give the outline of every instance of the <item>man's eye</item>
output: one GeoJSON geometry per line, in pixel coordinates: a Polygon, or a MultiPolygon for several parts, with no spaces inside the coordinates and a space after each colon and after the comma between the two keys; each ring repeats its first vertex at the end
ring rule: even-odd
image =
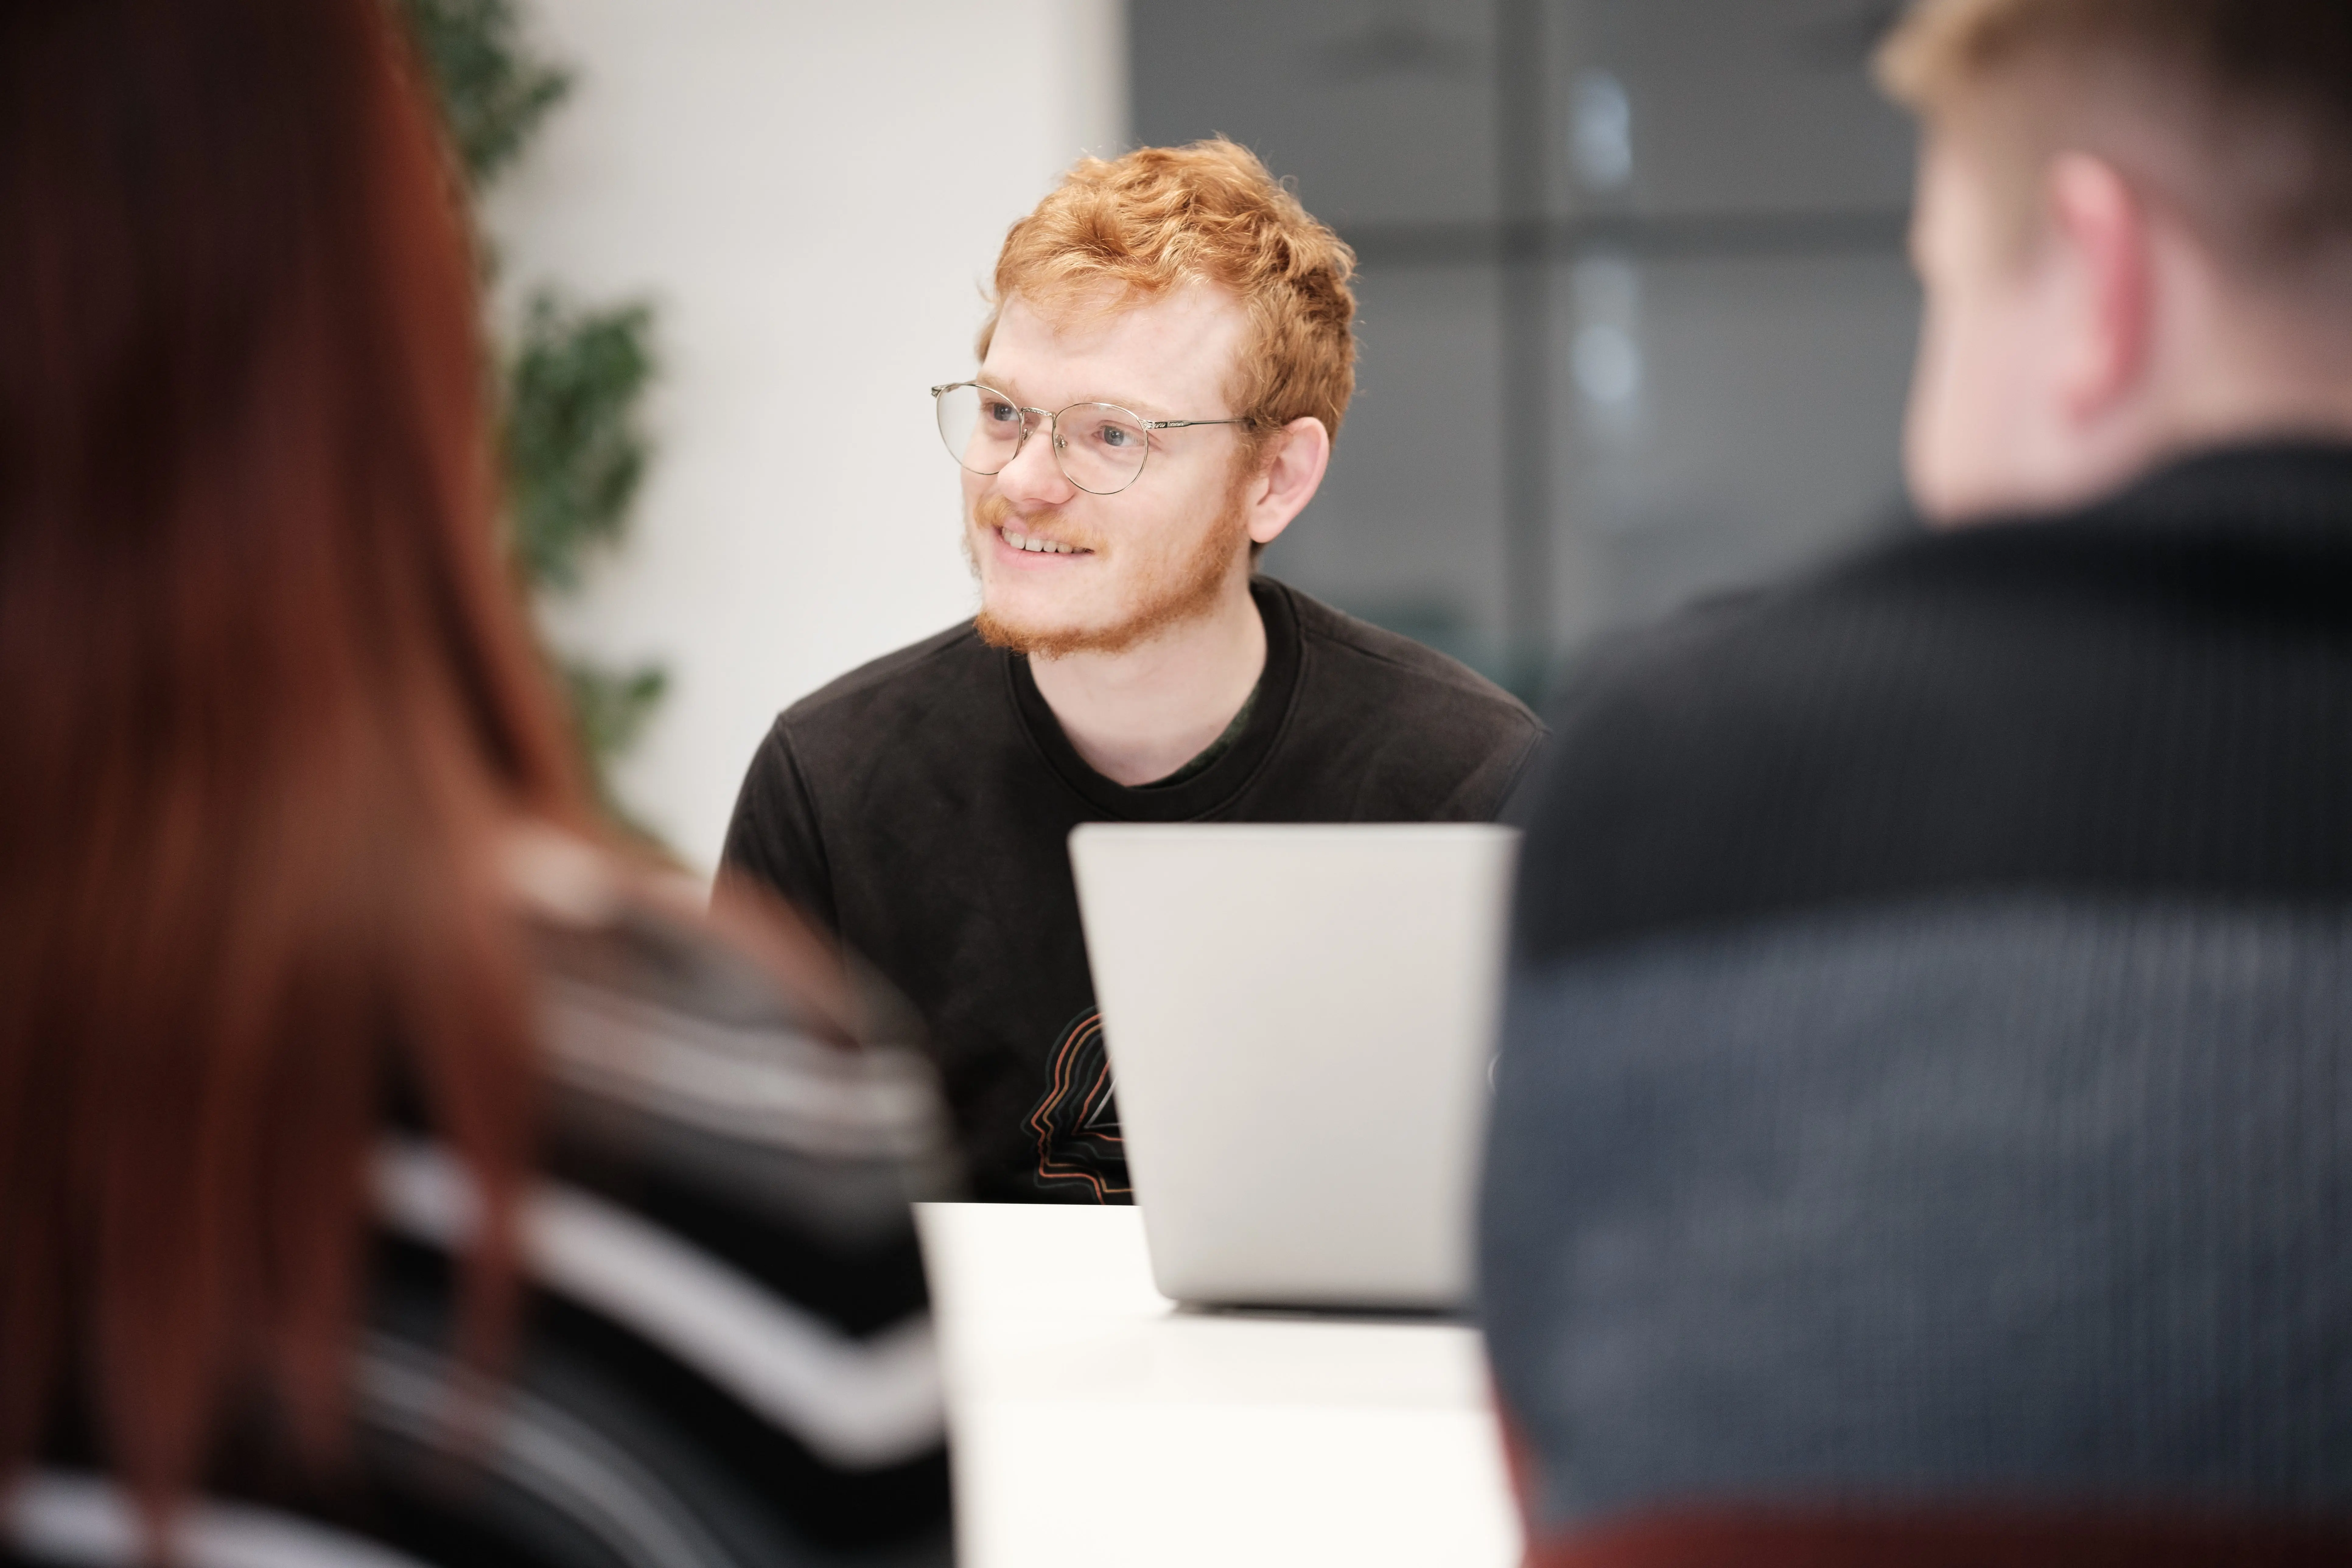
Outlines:
{"type": "Polygon", "coordinates": [[[1017,423],[1020,418],[1020,411],[1012,405],[999,401],[991,401],[983,405],[983,415],[990,420],[1002,423],[1017,423]]]}
{"type": "Polygon", "coordinates": [[[1139,443],[1141,438],[1139,433],[1118,425],[1106,425],[1100,431],[1100,439],[1108,446],[1116,449],[1130,448],[1139,443]]]}

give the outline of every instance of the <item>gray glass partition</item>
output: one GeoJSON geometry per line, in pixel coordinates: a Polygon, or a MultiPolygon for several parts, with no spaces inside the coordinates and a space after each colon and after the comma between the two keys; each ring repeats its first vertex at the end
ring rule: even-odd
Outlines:
{"type": "Polygon", "coordinates": [[[1323,495],[1266,557],[1266,569],[1353,612],[1440,645],[1528,693],[1593,634],[1706,593],[1759,580],[1899,519],[1898,434],[1917,306],[1903,250],[1914,143],[1907,121],[1868,85],[1864,61],[1895,7],[1856,0],[1502,0],[1486,5],[1338,0],[1192,0],[1131,6],[1132,100],[1137,141],[1168,144],[1222,132],[1251,146],[1360,252],[1360,386],[1323,495]]]}

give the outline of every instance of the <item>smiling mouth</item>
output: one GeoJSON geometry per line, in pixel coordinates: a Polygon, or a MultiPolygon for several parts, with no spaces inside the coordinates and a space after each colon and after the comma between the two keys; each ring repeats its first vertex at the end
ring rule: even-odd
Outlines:
{"type": "Polygon", "coordinates": [[[1083,555],[1094,553],[1091,550],[1044,539],[1038,536],[1025,534],[1009,526],[1000,526],[996,531],[1001,540],[1011,548],[1026,552],[1083,555]]]}

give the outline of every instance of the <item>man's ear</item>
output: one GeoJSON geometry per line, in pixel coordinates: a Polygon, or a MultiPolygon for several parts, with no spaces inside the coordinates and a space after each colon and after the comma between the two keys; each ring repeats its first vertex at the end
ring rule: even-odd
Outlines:
{"type": "Polygon", "coordinates": [[[2051,245],[2058,247],[2065,318],[2055,367],[2060,405],[2067,416],[2081,424],[2094,424],[2135,389],[2149,360],[2154,311],[2152,237],[2147,208],[2113,164],[2087,154],[2069,152],[2053,161],[2047,180],[2051,245]]]}
{"type": "Polygon", "coordinates": [[[1268,442],[1259,459],[1259,469],[1247,492],[1248,536],[1259,546],[1272,542],[1313,498],[1328,468],[1332,445],[1330,433],[1318,417],[1303,416],[1290,422],[1268,442]]]}

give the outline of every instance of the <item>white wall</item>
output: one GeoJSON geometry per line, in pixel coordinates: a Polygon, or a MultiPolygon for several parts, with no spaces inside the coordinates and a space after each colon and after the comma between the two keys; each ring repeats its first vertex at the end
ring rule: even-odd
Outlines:
{"type": "Polygon", "coordinates": [[[560,643],[613,659],[658,657],[671,668],[673,689],[618,778],[622,795],[694,865],[714,867],[742,769],[777,710],[839,673],[970,615],[974,600],[959,543],[955,470],[934,437],[927,385],[968,373],[984,281],[1003,233],[1081,152],[1118,148],[1127,133],[1122,0],[1016,0],[986,7],[925,0],[827,5],[799,0],[529,0],[530,37],[537,51],[574,69],[575,91],[493,194],[488,216],[509,291],[551,278],[583,301],[641,294],[656,301],[662,376],[647,407],[656,452],[627,544],[595,566],[586,593],[548,617],[560,643]]]}

